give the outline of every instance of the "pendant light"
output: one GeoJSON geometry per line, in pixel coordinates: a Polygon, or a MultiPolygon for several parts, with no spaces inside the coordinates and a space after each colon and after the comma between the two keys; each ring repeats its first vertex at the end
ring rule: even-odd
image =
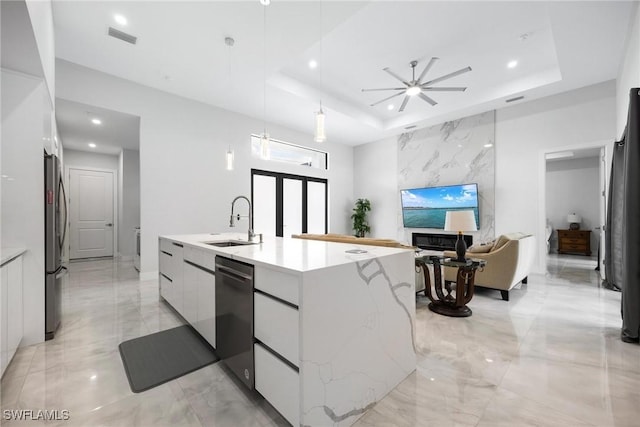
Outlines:
{"type": "MultiPolygon", "coordinates": [[[[322,108],[322,101],[320,98],[320,106],[319,110],[315,114],[315,124],[314,141],[320,143],[326,141],[325,124],[325,115],[322,108]]],[[[319,54],[320,60],[320,68],[319,72],[320,78],[320,91],[322,96],[323,82],[322,77],[324,65],[322,55],[323,34],[322,27],[322,1],[320,1],[320,56],[319,54]]]]}
{"type": "Polygon", "coordinates": [[[266,8],[269,4],[269,2],[265,3],[261,1],[264,7],[263,8],[263,132],[260,137],[260,154],[262,159],[268,160],[270,157],[270,142],[269,135],[266,130],[266,46],[267,42],[266,19],[266,8]]]}
{"type": "Polygon", "coordinates": [[[234,169],[234,153],[229,146],[228,152],[227,150],[225,158],[226,162],[226,170],[231,171],[234,169]]]}
{"type": "MultiPolygon", "coordinates": [[[[228,48],[228,77],[229,81],[228,82],[229,86],[231,86],[231,47],[234,45],[235,41],[232,37],[227,36],[225,39],[225,43],[228,48]]],[[[229,144],[229,146],[225,156],[226,170],[231,171],[234,169],[234,153],[229,144]]]]}

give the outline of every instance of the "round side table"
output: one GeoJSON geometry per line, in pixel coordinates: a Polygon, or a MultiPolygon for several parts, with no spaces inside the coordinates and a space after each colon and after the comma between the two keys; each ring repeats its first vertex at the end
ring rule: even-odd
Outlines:
{"type": "Polygon", "coordinates": [[[416,266],[421,267],[424,274],[425,294],[431,301],[428,307],[432,311],[444,315],[454,317],[466,317],[471,316],[472,312],[466,304],[470,302],[474,294],[474,287],[475,273],[479,268],[483,268],[486,264],[485,260],[467,258],[465,261],[459,261],[455,259],[431,255],[429,256],[419,257],[415,259],[416,266]],[[455,284],[455,289],[453,289],[451,283],[444,283],[442,273],[442,267],[453,267],[458,269],[455,284]],[[429,264],[433,265],[434,275],[434,286],[436,294],[434,298],[432,291],[430,275],[427,266],[429,264]]]}

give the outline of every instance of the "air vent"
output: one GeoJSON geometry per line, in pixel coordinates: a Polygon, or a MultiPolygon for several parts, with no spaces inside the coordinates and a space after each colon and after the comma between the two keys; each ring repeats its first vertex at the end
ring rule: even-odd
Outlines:
{"type": "Polygon", "coordinates": [[[137,43],[137,37],[131,35],[116,29],[112,27],[109,27],[108,31],[108,35],[134,45],[137,43]]]}
{"type": "Polygon", "coordinates": [[[508,99],[504,102],[508,103],[516,101],[523,99],[524,99],[524,96],[517,96],[519,97],[510,98],[512,99],[508,99]]]}

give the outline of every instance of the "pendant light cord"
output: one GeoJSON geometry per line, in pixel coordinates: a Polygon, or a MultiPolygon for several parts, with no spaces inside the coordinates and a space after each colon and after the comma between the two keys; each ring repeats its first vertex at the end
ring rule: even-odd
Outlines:
{"type": "Polygon", "coordinates": [[[323,57],[323,4],[322,0],[318,3],[320,4],[320,34],[320,73],[320,112],[322,112],[322,106],[323,84],[323,70],[324,66],[323,57]]]}
{"type": "Polygon", "coordinates": [[[267,42],[266,19],[266,11],[267,7],[263,5],[263,136],[267,137],[266,136],[266,46],[267,42]]]}

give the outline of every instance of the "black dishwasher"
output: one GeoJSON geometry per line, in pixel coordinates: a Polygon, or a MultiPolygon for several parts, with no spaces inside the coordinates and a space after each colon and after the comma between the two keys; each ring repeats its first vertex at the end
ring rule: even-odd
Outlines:
{"type": "Polygon", "coordinates": [[[220,256],[216,256],[215,272],[216,276],[215,304],[216,312],[216,351],[218,356],[237,377],[250,389],[254,390],[254,361],[253,338],[253,298],[254,266],[220,256]]]}

